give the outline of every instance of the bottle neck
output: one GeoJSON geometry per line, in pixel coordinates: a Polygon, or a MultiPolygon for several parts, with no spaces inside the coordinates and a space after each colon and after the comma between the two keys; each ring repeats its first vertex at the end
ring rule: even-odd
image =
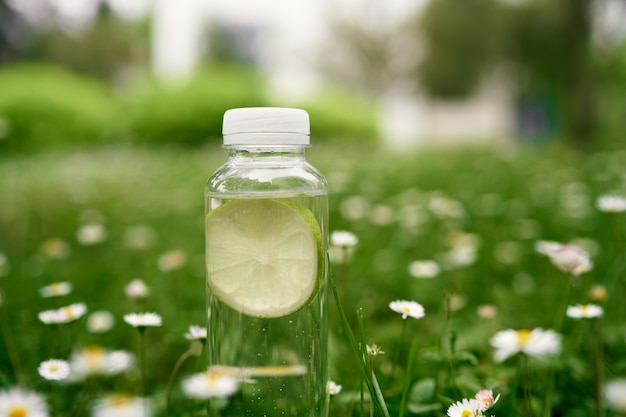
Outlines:
{"type": "Polygon", "coordinates": [[[238,145],[236,146],[230,145],[225,147],[229,149],[229,158],[232,160],[239,160],[243,161],[252,160],[261,160],[265,161],[272,160],[282,160],[282,161],[291,159],[298,160],[304,160],[305,156],[305,146],[299,145],[274,145],[270,146],[248,145],[238,145]]]}

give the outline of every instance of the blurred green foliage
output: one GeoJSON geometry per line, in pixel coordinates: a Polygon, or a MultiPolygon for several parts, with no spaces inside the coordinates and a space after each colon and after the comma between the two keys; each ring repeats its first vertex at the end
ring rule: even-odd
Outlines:
{"type": "Polygon", "coordinates": [[[38,149],[62,146],[73,144],[100,143],[111,138],[118,133],[122,123],[120,108],[112,90],[100,81],[64,70],[58,67],[47,65],[21,64],[0,67],[0,152],[15,151],[34,151],[38,149]]]}
{"type": "MultiPolygon", "coordinates": [[[[227,64],[206,66],[198,70],[192,78],[184,82],[168,82],[147,78],[121,91],[97,79],[56,66],[36,64],[13,64],[0,68],[0,150],[7,152],[28,152],[62,146],[120,142],[163,144],[197,145],[212,141],[221,141],[221,125],[224,111],[236,107],[280,105],[267,94],[265,79],[257,71],[241,65],[227,64]]],[[[377,108],[369,101],[360,95],[328,90],[297,105],[307,109],[316,122],[312,134],[321,141],[339,137],[343,139],[372,142],[378,139],[377,108]]]]}
{"type": "Polygon", "coordinates": [[[208,138],[216,139],[221,137],[222,115],[231,107],[266,106],[268,102],[264,90],[264,82],[257,72],[245,67],[233,65],[207,67],[199,70],[193,78],[183,83],[151,81],[131,92],[127,101],[129,129],[134,140],[141,142],[195,144],[206,142],[208,138]]]}
{"type": "Polygon", "coordinates": [[[296,105],[306,110],[309,114],[311,121],[311,135],[314,139],[353,141],[357,143],[373,143],[381,138],[379,114],[379,110],[374,102],[357,93],[343,90],[326,88],[305,101],[296,105]]]}

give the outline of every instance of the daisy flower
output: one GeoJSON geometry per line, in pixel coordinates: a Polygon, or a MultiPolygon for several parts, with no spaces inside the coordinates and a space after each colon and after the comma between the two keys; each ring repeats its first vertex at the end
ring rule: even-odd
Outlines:
{"type": "Polygon", "coordinates": [[[91,223],[81,226],[79,229],[76,236],[79,243],[86,246],[93,245],[103,242],[107,237],[107,233],[105,228],[102,224],[98,223],[91,223]]]}
{"type": "Polygon", "coordinates": [[[154,327],[158,327],[162,325],[162,320],[161,316],[155,313],[133,313],[124,315],[124,321],[130,325],[137,328],[154,327]]]}
{"type": "Polygon", "coordinates": [[[187,340],[200,340],[202,341],[207,339],[207,329],[208,328],[195,325],[191,325],[189,328],[188,332],[184,335],[187,340]]]}
{"type": "Polygon", "coordinates": [[[109,395],[97,401],[93,408],[91,417],[147,417],[151,415],[151,411],[147,401],[143,398],[135,397],[127,394],[119,393],[117,394],[109,395]]]}
{"type": "Polygon", "coordinates": [[[330,243],[329,254],[332,261],[339,264],[344,264],[350,261],[354,253],[355,248],[359,240],[357,236],[351,232],[347,231],[333,231],[330,236],[330,243]]]}
{"type": "Polygon", "coordinates": [[[28,391],[18,388],[8,388],[10,389],[0,391],[0,416],[4,416],[11,417],[15,416],[34,417],[49,417],[47,406],[44,397],[36,392],[28,391]]]}
{"type": "Polygon", "coordinates": [[[236,392],[239,388],[241,379],[237,377],[229,372],[219,369],[215,369],[210,367],[206,373],[201,373],[195,374],[187,378],[182,381],[182,387],[183,391],[187,397],[197,399],[205,399],[230,396],[236,392]]]}
{"type": "Polygon", "coordinates": [[[600,211],[605,212],[610,212],[615,213],[622,212],[626,211],[626,198],[621,196],[615,195],[603,195],[598,198],[596,202],[596,206],[600,211]]]}
{"type": "Polygon", "coordinates": [[[94,333],[104,333],[108,331],[113,327],[115,323],[115,319],[112,313],[104,310],[99,310],[101,311],[96,311],[89,315],[87,319],[87,328],[89,332],[94,333]]]}
{"type": "Polygon", "coordinates": [[[163,272],[167,272],[172,271],[178,269],[182,267],[186,264],[187,258],[186,254],[181,250],[171,250],[161,255],[158,260],[158,268],[163,272]]]}
{"type": "Polygon", "coordinates": [[[496,317],[498,313],[497,308],[496,306],[490,304],[486,304],[484,305],[479,305],[476,310],[478,316],[482,319],[492,319],[496,317]]]}
{"type": "Polygon", "coordinates": [[[592,304],[588,304],[586,305],[576,305],[567,307],[567,316],[575,319],[590,318],[603,317],[603,310],[600,306],[592,304]]]}
{"type": "Polygon", "coordinates": [[[86,314],[87,308],[84,303],[75,303],[58,309],[41,311],[38,315],[39,320],[46,324],[62,324],[74,321],[80,318],[86,314]]]}
{"type": "Polygon", "coordinates": [[[418,260],[410,263],[408,268],[411,276],[415,278],[433,278],[437,276],[440,272],[440,268],[437,262],[430,260],[418,260]]]}
{"type": "Polygon", "coordinates": [[[561,339],[560,335],[551,330],[544,330],[541,328],[536,328],[532,330],[514,330],[510,329],[498,332],[491,339],[491,344],[496,350],[494,358],[497,362],[501,362],[509,357],[519,353],[539,357],[560,352],[561,339]]]}
{"type": "Polygon", "coordinates": [[[337,384],[333,381],[328,381],[327,388],[327,390],[328,394],[332,395],[336,395],[340,393],[342,389],[342,386],[337,384]]]}
{"type": "Polygon", "coordinates": [[[594,284],[591,288],[589,292],[589,296],[592,298],[590,299],[601,302],[606,300],[608,293],[605,286],[598,284],[594,284]]]}
{"type": "Polygon", "coordinates": [[[47,286],[41,287],[39,291],[41,297],[46,298],[57,297],[66,295],[70,293],[73,288],[71,283],[67,282],[57,282],[51,284],[47,286]]]}
{"type": "Polygon", "coordinates": [[[83,303],[76,303],[57,309],[57,316],[61,323],[68,323],[78,319],[85,315],[87,311],[87,306],[83,303]]]}
{"type": "Polygon", "coordinates": [[[491,408],[499,399],[500,395],[494,398],[492,390],[484,389],[476,392],[475,398],[481,405],[481,411],[485,411],[491,408]]]}
{"type": "Polygon", "coordinates": [[[604,388],[604,394],[606,401],[607,407],[613,410],[620,412],[626,412],[626,379],[615,379],[607,382],[604,388]]]}
{"type": "Polygon", "coordinates": [[[447,416],[452,417],[475,417],[482,416],[482,403],[475,399],[462,399],[464,400],[455,403],[450,406],[447,411],[447,416]]]}
{"type": "Polygon", "coordinates": [[[389,307],[394,311],[398,313],[402,314],[402,319],[405,319],[409,316],[418,319],[424,317],[425,313],[424,307],[420,304],[414,301],[398,300],[389,303],[389,307]]]}
{"type": "Polygon", "coordinates": [[[563,245],[555,242],[541,241],[535,245],[535,249],[539,252],[548,256],[552,264],[561,270],[574,276],[578,276],[592,269],[592,264],[589,253],[578,244],[572,243],[563,245]]]}
{"type": "Polygon", "coordinates": [[[70,373],[70,366],[68,362],[63,360],[54,359],[50,359],[45,361],[40,364],[38,368],[38,372],[41,376],[47,380],[51,380],[58,381],[66,379],[70,373]]]}
{"type": "Polygon", "coordinates": [[[330,238],[331,245],[341,247],[352,247],[356,246],[359,240],[357,236],[353,233],[348,231],[332,231],[330,238]]]}
{"type": "Polygon", "coordinates": [[[125,287],[125,293],[129,298],[134,299],[139,299],[148,297],[149,293],[149,288],[143,280],[136,278],[129,282],[125,287]]]}
{"type": "Polygon", "coordinates": [[[113,376],[124,372],[130,369],[135,361],[133,355],[128,352],[119,350],[117,351],[110,351],[100,346],[90,346],[81,350],[75,351],[70,358],[70,368],[71,370],[70,379],[75,380],[81,380],[94,375],[113,376]]]}

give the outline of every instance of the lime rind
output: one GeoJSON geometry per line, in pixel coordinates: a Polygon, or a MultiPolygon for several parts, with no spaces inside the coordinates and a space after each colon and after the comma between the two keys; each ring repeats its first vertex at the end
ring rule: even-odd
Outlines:
{"type": "Polygon", "coordinates": [[[310,303],[318,292],[323,279],[324,263],[322,233],[314,214],[306,207],[291,201],[276,199],[241,199],[228,202],[210,212],[206,218],[206,238],[207,284],[213,294],[228,306],[246,315],[271,318],[292,314],[310,303]]]}

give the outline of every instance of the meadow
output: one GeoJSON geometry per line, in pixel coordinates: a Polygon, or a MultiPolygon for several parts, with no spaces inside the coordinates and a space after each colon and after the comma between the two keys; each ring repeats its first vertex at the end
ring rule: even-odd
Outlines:
{"type": "MultiPolygon", "coordinates": [[[[350,238],[331,250],[334,288],[328,295],[330,310],[329,377],[334,383],[330,399],[331,416],[480,416],[617,416],[626,414],[625,232],[626,151],[609,147],[581,151],[557,144],[529,145],[513,141],[475,147],[418,149],[406,153],[330,141],[314,144],[306,156],[330,181],[330,232],[345,232],[350,238]],[[474,410],[472,415],[450,405],[489,389],[496,400],[488,411],[474,410]],[[404,317],[389,306],[397,299],[419,303],[425,313],[404,317]]],[[[204,213],[203,190],[206,179],[226,158],[226,151],[214,144],[192,147],[119,144],[0,156],[0,417],[37,416],[38,402],[30,396],[23,414],[12,413],[1,401],[27,391],[46,399],[50,416],[132,416],[133,400],[146,394],[155,416],[203,416],[204,402],[187,396],[181,382],[203,368],[202,339],[189,326],[205,326],[204,213]],[[139,327],[126,314],[154,311],[163,320],[139,327]],[[107,354],[118,354],[117,372],[104,371],[93,363],[110,359],[107,354]],[[70,377],[59,372],[64,363],[73,367],[70,377]],[[50,359],[63,360],[55,366],[40,366],[50,359]]]]}

